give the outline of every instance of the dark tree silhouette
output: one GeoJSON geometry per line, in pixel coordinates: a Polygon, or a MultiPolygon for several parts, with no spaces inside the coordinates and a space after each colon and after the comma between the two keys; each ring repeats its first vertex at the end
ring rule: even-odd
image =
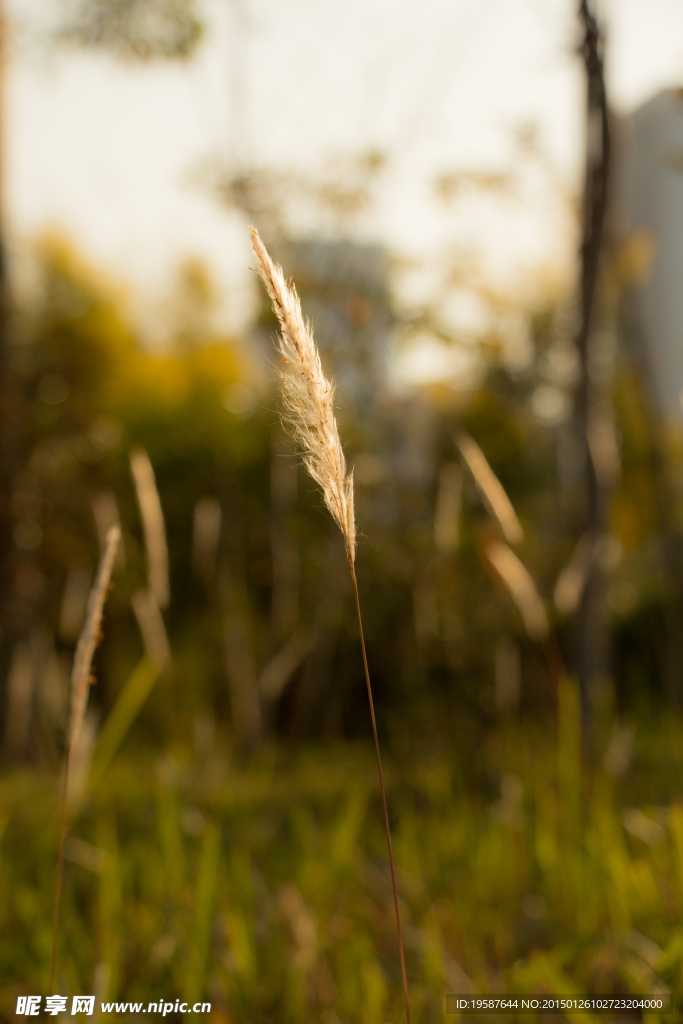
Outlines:
{"type": "MultiPolygon", "coordinates": [[[[583,200],[583,217],[580,259],[580,291],[579,322],[576,340],[580,369],[575,408],[576,428],[583,464],[585,501],[582,528],[593,544],[593,551],[604,528],[605,508],[605,487],[597,451],[595,386],[591,371],[592,333],[608,200],[610,157],[609,113],[605,88],[602,39],[597,21],[586,0],[580,0],[579,13],[584,33],[581,48],[587,79],[587,100],[586,165],[583,200]]],[[[596,675],[604,669],[604,624],[601,609],[599,564],[594,555],[585,579],[576,624],[576,663],[580,687],[583,733],[586,750],[590,747],[591,721],[591,693],[596,675]]]]}

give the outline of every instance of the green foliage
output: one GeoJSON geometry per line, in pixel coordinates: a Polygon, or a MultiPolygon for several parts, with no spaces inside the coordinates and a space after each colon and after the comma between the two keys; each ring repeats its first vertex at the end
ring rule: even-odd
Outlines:
{"type": "MultiPolygon", "coordinates": [[[[298,629],[303,658],[293,662],[271,707],[262,707],[263,732],[296,735],[363,733],[368,727],[353,618],[338,539],[314,488],[295,462],[277,423],[277,401],[242,346],[211,331],[212,288],[201,265],[186,265],[172,304],[174,335],[163,349],[144,347],[126,318],[124,300],[61,245],[51,240],[42,247],[43,286],[38,301],[19,318],[23,391],[26,404],[25,454],[12,499],[24,560],[35,590],[32,618],[57,637],[58,655],[69,658],[75,638],[60,627],[64,597],[74,571],[93,571],[99,543],[91,508],[103,497],[117,502],[124,533],[125,564],[117,572],[98,661],[99,685],[92,704],[107,714],[142,654],[129,596],[146,581],[145,552],[127,456],[132,446],[144,446],[154,467],[169,538],[172,602],[167,615],[175,672],[153,689],[136,725],[153,740],[190,731],[196,713],[232,720],[236,692],[253,688],[298,629]],[[210,567],[197,568],[192,549],[196,504],[207,497],[218,503],[222,517],[221,538],[210,567]]],[[[347,402],[345,436],[348,459],[356,468],[357,517],[361,530],[358,572],[370,643],[370,661],[381,715],[408,702],[417,719],[435,693],[474,726],[489,719],[499,697],[498,656],[510,650],[523,680],[521,707],[540,721],[554,707],[547,667],[536,645],[527,639],[518,610],[490,568],[484,551],[497,530],[468,472],[448,513],[452,540],[442,544],[437,526],[445,469],[462,472],[453,439],[464,429],[477,440],[517,511],[526,536],[519,555],[536,580],[563,646],[566,612],[552,609],[552,595],[577,538],[577,487],[567,419],[538,417],[538,392],[566,408],[571,366],[558,312],[550,307],[532,318],[528,362],[510,367],[495,337],[484,346],[481,378],[465,393],[439,386],[410,398],[393,396],[356,421],[347,402]]],[[[653,547],[658,522],[642,397],[633,376],[621,367],[617,378],[618,418],[623,440],[623,469],[613,505],[609,539],[618,561],[606,570],[606,594],[624,667],[615,687],[634,701],[652,691],[651,668],[661,656],[661,605],[666,596],[653,547]]],[[[353,280],[335,282],[333,322],[346,316],[349,346],[392,319],[389,294],[353,280]],[[370,304],[357,325],[360,299],[370,304]]],[[[376,272],[380,254],[363,250],[364,259],[376,272]]]]}
{"type": "Polygon", "coordinates": [[[64,589],[72,570],[91,571],[98,557],[98,532],[93,511],[102,496],[119,511],[124,530],[125,571],[120,565],[107,609],[106,637],[101,659],[102,699],[112,705],[121,681],[131,672],[141,651],[129,605],[131,592],[145,585],[146,570],[139,515],[129,470],[129,450],[138,444],[147,449],[154,464],[169,532],[177,636],[183,635],[190,649],[212,625],[200,583],[189,584],[193,511],[198,498],[218,493],[258,462],[267,466],[269,458],[268,414],[261,407],[252,368],[234,342],[206,331],[193,338],[187,334],[162,352],[143,348],[123,314],[124,302],[58,243],[49,240],[42,251],[42,288],[38,303],[19,323],[22,339],[17,352],[25,401],[23,466],[15,482],[12,502],[17,524],[18,554],[33,579],[33,617],[56,636],[59,653],[70,653],[76,636],[63,630],[60,621],[64,589]],[[249,402],[237,415],[225,407],[230,388],[242,389],[249,402]]]}
{"type": "MultiPolygon", "coordinates": [[[[122,1001],[207,998],[217,1019],[238,1022],[340,1021],[378,1023],[401,1018],[401,986],[382,819],[370,748],[351,745],[264,751],[247,769],[226,758],[223,744],[203,756],[177,746],[151,770],[145,755],[121,754],[75,825],[67,852],[58,991],[91,991],[96,976],[106,981],[106,997],[122,1001]]],[[[412,755],[398,745],[386,761],[413,1010],[417,1024],[441,1020],[444,994],[474,985],[478,991],[652,992],[657,985],[679,988],[683,969],[683,813],[677,794],[661,784],[660,764],[672,758],[681,772],[682,723],[649,724],[639,736],[633,765],[621,780],[605,772],[582,776],[577,746],[560,737],[573,733],[575,710],[564,697],[557,736],[504,718],[485,738],[485,756],[478,768],[466,736],[434,729],[423,751],[412,755]],[[643,805],[631,804],[636,777],[643,805]]],[[[49,936],[49,912],[57,826],[55,783],[28,772],[0,790],[0,814],[7,822],[1,850],[0,1007],[8,1014],[18,991],[41,991],[49,936]]]]}

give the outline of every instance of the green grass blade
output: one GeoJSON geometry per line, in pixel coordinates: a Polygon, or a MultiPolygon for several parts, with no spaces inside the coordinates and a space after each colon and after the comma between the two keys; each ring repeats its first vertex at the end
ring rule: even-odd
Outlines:
{"type": "Polygon", "coordinates": [[[129,677],[101,731],[94,749],[90,774],[90,788],[94,789],[101,779],[124,739],[159,675],[159,670],[147,657],[143,657],[129,677]]]}
{"type": "Polygon", "coordinates": [[[213,823],[209,821],[204,834],[197,882],[195,927],[190,955],[185,997],[192,1004],[202,998],[208,965],[213,913],[220,851],[220,829],[213,823]]]}

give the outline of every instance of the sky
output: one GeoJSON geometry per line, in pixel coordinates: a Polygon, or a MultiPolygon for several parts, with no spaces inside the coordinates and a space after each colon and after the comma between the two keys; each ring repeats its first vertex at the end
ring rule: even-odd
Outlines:
{"type": "MultiPolygon", "coordinates": [[[[248,238],[244,217],[220,205],[201,171],[211,164],[235,171],[246,166],[293,169],[312,175],[353,155],[379,150],[387,159],[372,209],[343,227],[347,234],[387,245],[409,269],[402,282],[409,300],[427,299],[446,260],[474,249],[491,278],[508,289],[530,288],[537,272],[565,275],[575,252],[570,199],[578,193],[582,165],[583,79],[576,51],[575,0],[330,0],[205,0],[200,7],[208,30],[193,61],[132,67],[105,55],[49,48],[43,37],[56,9],[55,0],[8,0],[15,26],[7,89],[5,200],[17,254],[46,229],[64,232],[92,264],[129,286],[141,310],[162,309],[180,262],[189,256],[201,256],[212,269],[219,295],[219,317],[229,329],[240,329],[252,305],[248,238]],[[512,167],[521,175],[517,201],[472,198],[449,205],[436,200],[434,179],[457,172],[507,173],[512,167]],[[536,129],[537,155],[525,163],[514,133],[532,123],[536,129]]],[[[683,4],[678,0],[602,0],[598,8],[608,33],[608,88],[614,109],[624,114],[664,87],[683,83],[683,4]]]]}

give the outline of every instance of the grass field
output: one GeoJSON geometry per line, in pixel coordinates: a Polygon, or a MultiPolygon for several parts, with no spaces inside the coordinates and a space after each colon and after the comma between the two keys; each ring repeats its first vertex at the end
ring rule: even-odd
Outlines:
{"type": "MultiPolygon", "coordinates": [[[[268,746],[243,765],[221,739],[174,746],[152,758],[136,749],[134,732],[95,787],[70,831],[62,908],[57,991],[121,1000],[206,999],[212,1002],[211,1019],[238,1022],[302,1022],[380,1024],[404,1019],[389,872],[372,748],[361,743],[292,748],[268,746]]],[[[606,764],[589,777],[580,768],[576,695],[567,683],[561,689],[557,729],[501,720],[475,735],[440,715],[440,727],[423,743],[398,726],[385,739],[388,783],[414,1021],[441,1021],[445,992],[677,992],[683,971],[683,807],[681,785],[683,725],[672,718],[638,725],[630,760],[627,732],[613,733],[606,764]]],[[[0,889],[0,1007],[9,1017],[20,994],[46,992],[51,910],[58,831],[58,785],[55,777],[29,770],[5,776],[0,791],[1,856],[0,889]]]]}

